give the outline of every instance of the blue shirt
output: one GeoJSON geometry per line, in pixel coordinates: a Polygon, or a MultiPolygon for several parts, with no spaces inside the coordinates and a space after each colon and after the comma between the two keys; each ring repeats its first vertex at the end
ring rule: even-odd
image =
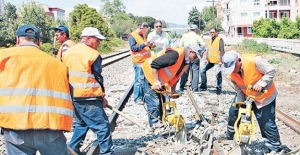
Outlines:
{"type": "Polygon", "coordinates": [[[139,45],[138,45],[136,41],[132,35],[130,35],[128,39],[129,43],[129,44],[131,51],[137,52],[142,50],[146,45],[144,43],[139,45]]]}

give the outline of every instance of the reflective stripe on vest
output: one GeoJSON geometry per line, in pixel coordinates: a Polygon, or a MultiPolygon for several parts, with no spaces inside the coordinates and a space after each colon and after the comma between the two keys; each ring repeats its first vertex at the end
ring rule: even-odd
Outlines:
{"type": "Polygon", "coordinates": [[[14,105],[10,106],[0,106],[0,113],[35,113],[48,113],[59,114],[68,116],[73,117],[73,110],[72,110],[65,108],[58,107],[52,106],[42,106],[28,105],[30,106],[25,105],[21,105],[15,106],[17,105],[14,105]]]}
{"type": "Polygon", "coordinates": [[[72,101],[70,94],[67,93],[50,90],[37,88],[1,88],[0,91],[0,96],[39,96],[43,97],[44,96],[50,97],[67,100],[72,101]]]}
{"type": "Polygon", "coordinates": [[[220,39],[222,39],[218,36],[214,39],[213,43],[211,39],[209,42],[208,47],[208,61],[211,63],[219,63],[221,59],[221,54],[219,50],[220,39]]]}
{"type": "MultiPolygon", "coordinates": [[[[184,48],[174,48],[173,50],[178,52],[179,56],[179,57],[176,63],[172,65],[158,70],[158,77],[160,82],[164,84],[168,83],[171,87],[175,84],[174,81],[176,81],[181,77],[177,75],[178,70],[181,68],[182,63],[184,63],[185,54],[184,53],[184,48]]],[[[154,79],[151,67],[152,60],[155,60],[156,58],[165,54],[165,49],[153,55],[143,63],[142,64],[142,68],[144,72],[146,78],[151,85],[155,84],[154,83],[154,79]]],[[[184,72],[186,67],[185,67],[179,75],[184,72]]]]}
{"type": "Polygon", "coordinates": [[[90,88],[96,88],[100,87],[100,84],[98,83],[78,83],[70,82],[71,85],[75,88],[79,88],[83,89],[90,88]]]}
{"type": "Polygon", "coordinates": [[[64,42],[59,49],[57,54],[56,57],[58,59],[61,61],[62,57],[62,50],[65,45],[67,45],[69,47],[74,46],[72,45],[76,45],[74,44],[76,43],[71,40],[68,40],[64,42]]]}
{"type": "Polygon", "coordinates": [[[256,67],[255,60],[255,56],[256,58],[257,54],[243,54],[242,56],[242,60],[244,68],[244,73],[242,74],[247,75],[242,78],[239,74],[233,72],[230,76],[230,79],[238,85],[241,89],[243,93],[247,96],[252,95],[250,96],[255,96],[255,101],[257,101],[260,103],[272,96],[272,95],[276,90],[274,82],[272,81],[269,83],[268,84],[265,89],[269,91],[267,93],[257,92],[253,90],[248,90],[247,92],[247,86],[250,85],[254,85],[262,78],[263,74],[258,71],[256,67]]]}
{"type": "MultiPolygon", "coordinates": [[[[147,46],[145,46],[142,50],[138,51],[131,51],[132,58],[132,62],[136,64],[140,64],[144,62],[147,58],[151,57],[151,52],[149,47],[147,46]]],[[[139,45],[143,44],[146,40],[146,39],[141,37],[137,32],[132,32],[131,34],[135,41],[136,41],[137,45],[139,45]]]]}
{"type": "Polygon", "coordinates": [[[75,76],[87,78],[95,78],[94,74],[92,74],[85,72],[73,71],[69,71],[69,76],[75,76]]]}

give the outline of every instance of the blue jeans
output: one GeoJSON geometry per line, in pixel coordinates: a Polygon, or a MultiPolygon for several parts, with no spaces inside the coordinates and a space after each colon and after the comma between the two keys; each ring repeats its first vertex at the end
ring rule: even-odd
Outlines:
{"type": "Polygon", "coordinates": [[[88,100],[84,101],[73,101],[76,123],[74,131],[72,138],[68,144],[70,148],[72,148],[75,152],[79,154],[79,149],[81,146],[82,141],[84,140],[88,129],[91,129],[97,136],[97,140],[99,144],[100,148],[100,154],[103,155],[109,155],[113,154],[111,150],[112,144],[111,132],[108,119],[104,110],[102,106],[102,102],[99,100],[88,100]]]}
{"type": "MultiPolygon", "coordinates": [[[[207,79],[206,72],[213,67],[214,67],[215,63],[208,63],[202,68],[201,73],[201,83],[200,88],[207,89],[207,79]]],[[[219,89],[223,88],[222,87],[222,77],[221,70],[216,76],[217,80],[217,84],[216,88],[219,89]]]]}
{"type": "MultiPolygon", "coordinates": [[[[258,122],[262,137],[265,142],[265,144],[269,150],[277,152],[281,149],[281,145],[280,138],[277,126],[275,121],[275,117],[276,99],[274,99],[271,103],[259,109],[258,110],[254,102],[252,105],[252,109],[255,115],[258,122]]],[[[234,136],[234,124],[237,118],[238,114],[238,108],[231,106],[229,110],[228,122],[227,131],[226,133],[229,138],[233,138],[234,136]]],[[[236,99],[236,97],[233,102],[234,104],[236,99]]]]}
{"type": "Polygon", "coordinates": [[[63,131],[54,130],[50,130],[44,129],[46,130],[11,130],[5,129],[4,132],[4,136],[7,153],[7,155],[32,155],[36,154],[37,149],[42,155],[53,155],[55,152],[60,154],[61,155],[69,155],[68,151],[67,150],[66,139],[63,133],[63,131]]]}
{"type": "Polygon", "coordinates": [[[143,88],[145,95],[144,101],[146,105],[147,109],[149,113],[148,114],[148,119],[150,127],[151,127],[155,124],[159,122],[158,121],[162,119],[162,102],[160,96],[161,95],[155,92],[155,91],[151,89],[151,85],[145,77],[143,80],[143,88]]]}
{"type": "Polygon", "coordinates": [[[144,96],[142,89],[142,81],[144,78],[144,73],[140,64],[135,64],[133,65],[135,74],[134,83],[134,91],[133,89],[134,102],[137,102],[142,100],[144,96]]]}
{"type": "Polygon", "coordinates": [[[180,89],[183,90],[187,81],[188,81],[188,79],[190,67],[192,67],[192,90],[194,91],[198,91],[199,75],[199,71],[200,59],[196,59],[194,62],[189,64],[186,70],[183,74],[180,80],[180,89]]]}

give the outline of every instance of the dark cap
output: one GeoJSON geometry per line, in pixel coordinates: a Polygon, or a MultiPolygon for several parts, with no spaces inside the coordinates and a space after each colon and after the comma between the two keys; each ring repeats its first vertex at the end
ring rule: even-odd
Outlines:
{"type": "Polygon", "coordinates": [[[149,26],[147,22],[144,22],[140,25],[143,27],[147,27],[148,29],[149,26]]]}
{"type": "Polygon", "coordinates": [[[69,34],[69,31],[67,27],[62,25],[59,25],[61,26],[50,28],[55,31],[58,30],[62,31],[68,34],[69,34]]]}
{"type": "Polygon", "coordinates": [[[24,26],[20,26],[17,31],[16,34],[18,36],[32,36],[38,39],[40,38],[40,33],[39,28],[38,30],[35,26],[29,25],[22,25],[24,26]],[[26,32],[29,30],[33,30],[35,32],[26,32]]]}

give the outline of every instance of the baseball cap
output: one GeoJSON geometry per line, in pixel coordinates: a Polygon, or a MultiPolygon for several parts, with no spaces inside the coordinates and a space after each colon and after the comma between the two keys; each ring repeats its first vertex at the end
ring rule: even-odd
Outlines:
{"type": "Polygon", "coordinates": [[[93,27],[87,27],[85,28],[84,28],[82,32],[81,37],[88,36],[94,36],[102,40],[107,38],[100,34],[100,33],[98,29],[93,27]]]}
{"type": "Polygon", "coordinates": [[[193,30],[198,29],[198,26],[194,24],[193,23],[190,27],[190,30],[193,30]]]}
{"type": "Polygon", "coordinates": [[[231,51],[225,52],[225,53],[222,58],[223,65],[222,66],[222,72],[226,74],[229,74],[233,72],[235,67],[236,62],[239,56],[239,55],[236,51],[232,50],[231,51]]]}
{"type": "Polygon", "coordinates": [[[30,25],[22,25],[24,26],[20,26],[17,31],[16,34],[18,36],[32,36],[38,39],[40,38],[40,33],[39,29],[34,26],[30,25]],[[25,32],[29,30],[33,30],[35,32],[25,32]]]}
{"type": "Polygon", "coordinates": [[[201,50],[201,49],[199,45],[197,44],[191,44],[187,47],[189,48],[196,53],[198,58],[200,59],[201,57],[200,58],[201,50]]]}
{"type": "Polygon", "coordinates": [[[69,31],[67,27],[62,25],[59,25],[61,26],[50,28],[55,31],[58,30],[62,31],[68,34],[69,34],[69,31]]]}

